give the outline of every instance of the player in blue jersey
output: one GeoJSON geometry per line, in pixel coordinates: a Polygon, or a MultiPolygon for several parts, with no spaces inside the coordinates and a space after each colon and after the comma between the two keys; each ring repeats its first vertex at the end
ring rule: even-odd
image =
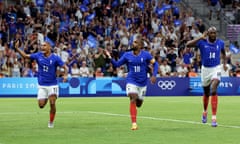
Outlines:
{"type": "Polygon", "coordinates": [[[158,72],[158,64],[149,52],[148,52],[144,50],[143,51],[144,43],[140,35],[138,35],[134,41],[133,40],[132,51],[125,52],[120,58],[118,61],[111,59],[111,55],[110,55],[108,51],[105,51],[106,55],[110,58],[112,63],[114,67],[118,67],[122,65],[126,64],[128,69],[128,74],[126,78],[126,91],[127,95],[130,99],[130,113],[132,124],[131,130],[137,130],[137,125],[136,121],[137,117],[137,109],[136,107],[140,108],[142,104],[144,99],[144,96],[146,93],[148,77],[147,76],[149,69],[149,65],[153,66],[153,70],[152,75],[150,79],[152,84],[156,82],[156,76],[158,72]]]}
{"type": "Polygon", "coordinates": [[[201,76],[202,84],[204,92],[203,97],[203,107],[202,122],[205,123],[207,122],[207,111],[209,100],[210,94],[211,96],[212,116],[212,125],[213,127],[217,127],[216,115],[217,111],[218,101],[217,89],[220,82],[221,72],[221,66],[220,68],[221,61],[221,57],[224,61],[226,56],[224,46],[224,41],[220,39],[217,38],[216,30],[217,29],[213,26],[209,28],[207,32],[204,32],[202,36],[193,40],[187,42],[186,46],[191,46],[195,45],[199,48],[201,56],[202,65],[201,70],[201,76]]]}
{"type": "Polygon", "coordinates": [[[63,81],[67,81],[68,68],[61,59],[60,57],[52,53],[51,52],[51,47],[49,43],[48,42],[44,42],[41,46],[41,52],[39,52],[31,54],[27,54],[19,48],[19,41],[16,41],[15,45],[16,51],[20,53],[20,54],[23,58],[27,58],[32,60],[36,60],[36,61],[38,65],[38,83],[39,85],[37,97],[38,99],[38,104],[40,108],[45,108],[43,107],[47,104],[48,100],[50,104],[50,119],[48,125],[49,128],[53,128],[54,126],[53,124],[55,116],[56,110],[56,100],[58,97],[59,92],[57,91],[59,90],[57,81],[56,72],[58,66],[63,68],[65,73],[63,77],[63,81]]]}

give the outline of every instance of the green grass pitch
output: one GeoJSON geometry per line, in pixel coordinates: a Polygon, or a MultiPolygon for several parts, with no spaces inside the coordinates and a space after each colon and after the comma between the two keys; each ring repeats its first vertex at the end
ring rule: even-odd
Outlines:
{"type": "MultiPolygon", "coordinates": [[[[137,120],[139,129],[135,131],[130,130],[131,126],[129,115],[129,101],[127,97],[111,97],[89,98],[64,98],[60,97],[57,102],[57,114],[55,120],[55,126],[52,130],[47,127],[49,116],[49,104],[43,109],[38,108],[36,98],[0,98],[0,144],[240,144],[240,97],[236,96],[219,96],[218,114],[217,117],[219,126],[215,128],[210,127],[210,121],[206,124],[201,124],[202,101],[202,97],[146,97],[142,108],[138,109],[138,116],[137,120]]],[[[209,105],[209,118],[211,118],[211,108],[209,105]]]]}

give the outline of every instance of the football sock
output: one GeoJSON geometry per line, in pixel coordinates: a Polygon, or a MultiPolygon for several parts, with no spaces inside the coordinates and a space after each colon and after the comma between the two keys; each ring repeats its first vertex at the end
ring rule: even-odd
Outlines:
{"type": "Polygon", "coordinates": [[[213,95],[211,98],[212,111],[212,115],[216,115],[217,111],[218,100],[218,96],[217,95],[213,95]]]}
{"type": "Polygon", "coordinates": [[[208,105],[209,101],[209,97],[208,97],[204,95],[203,98],[203,104],[204,112],[207,112],[208,105]]]}
{"type": "Polygon", "coordinates": [[[136,117],[137,113],[136,104],[135,102],[130,102],[130,114],[132,123],[136,123],[136,117]]]}
{"type": "Polygon", "coordinates": [[[50,113],[50,122],[53,122],[55,117],[55,113],[50,113]]]}

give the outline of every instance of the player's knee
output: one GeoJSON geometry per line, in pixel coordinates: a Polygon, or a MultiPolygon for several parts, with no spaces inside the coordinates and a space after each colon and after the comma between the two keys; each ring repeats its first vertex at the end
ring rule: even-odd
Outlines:
{"type": "Polygon", "coordinates": [[[44,108],[44,105],[39,105],[39,108],[42,109],[44,108]]]}
{"type": "Polygon", "coordinates": [[[136,105],[139,109],[142,105],[142,102],[140,103],[137,102],[136,105]]]}
{"type": "Polygon", "coordinates": [[[139,108],[142,106],[143,100],[137,99],[136,102],[136,106],[139,108]]]}
{"type": "Polygon", "coordinates": [[[218,93],[215,91],[214,91],[212,92],[212,96],[214,96],[218,93]]]}
{"type": "Polygon", "coordinates": [[[129,94],[129,97],[131,101],[136,101],[137,97],[138,97],[137,94],[129,94]]]}
{"type": "Polygon", "coordinates": [[[50,103],[50,107],[53,108],[57,107],[56,106],[55,103],[50,103]]]}
{"type": "Polygon", "coordinates": [[[210,96],[210,92],[204,92],[204,94],[207,98],[208,97],[210,96]]]}
{"type": "Polygon", "coordinates": [[[217,89],[215,88],[214,87],[211,91],[212,96],[213,95],[216,95],[217,93],[217,89]]]}
{"type": "Polygon", "coordinates": [[[136,107],[140,108],[141,106],[141,104],[136,103],[136,107]]]}

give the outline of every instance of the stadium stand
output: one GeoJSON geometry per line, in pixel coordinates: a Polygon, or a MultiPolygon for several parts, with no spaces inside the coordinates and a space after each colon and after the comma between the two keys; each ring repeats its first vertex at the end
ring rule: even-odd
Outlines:
{"type": "MultiPolygon", "coordinates": [[[[85,0],[81,1],[75,0],[18,0],[3,1],[1,5],[1,28],[0,65],[1,77],[24,77],[33,77],[37,75],[37,64],[33,61],[27,61],[23,59],[14,51],[13,42],[16,39],[22,39],[22,48],[28,53],[39,51],[41,42],[45,40],[51,43],[54,53],[62,57],[69,67],[69,76],[71,76],[71,67],[76,64],[79,69],[82,65],[82,61],[85,61],[90,72],[94,75],[94,71],[100,66],[104,76],[124,76],[127,71],[124,66],[121,70],[112,68],[108,61],[101,54],[102,49],[107,49],[112,52],[114,58],[118,59],[127,50],[131,48],[131,43],[133,38],[137,33],[141,33],[144,37],[145,44],[145,49],[150,51],[154,55],[160,66],[166,62],[171,68],[170,73],[164,76],[187,76],[187,72],[181,74],[176,70],[184,65],[185,44],[186,41],[200,35],[205,29],[211,25],[217,27],[220,38],[224,39],[228,47],[232,41],[227,40],[227,25],[237,23],[235,16],[238,17],[238,13],[234,13],[234,19],[229,18],[228,12],[233,9],[232,4],[226,4],[222,11],[220,20],[214,19],[208,20],[208,9],[206,0],[201,0],[197,1],[193,0],[156,0],[141,2],[137,2],[122,0],[114,0],[110,1],[106,0],[97,0],[93,1],[85,0]],[[176,58],[172,59],[172,53],[176,54],[176,58]]],[[[190,59],[190,63],[185,64],[186,69],[192,70],[193,67],[196,73],[200,73],[200,62],[198,49],[192,48],[188,52],[194,53],[190,59]]],[[[239,57],[238,55],[234,55],[234,63],[239,57]]],[[[61,70],[60,68],[57,75],[61,76],[61,70]]],[[[163,76],[160,70],[158,76],[163,76]]]]}

